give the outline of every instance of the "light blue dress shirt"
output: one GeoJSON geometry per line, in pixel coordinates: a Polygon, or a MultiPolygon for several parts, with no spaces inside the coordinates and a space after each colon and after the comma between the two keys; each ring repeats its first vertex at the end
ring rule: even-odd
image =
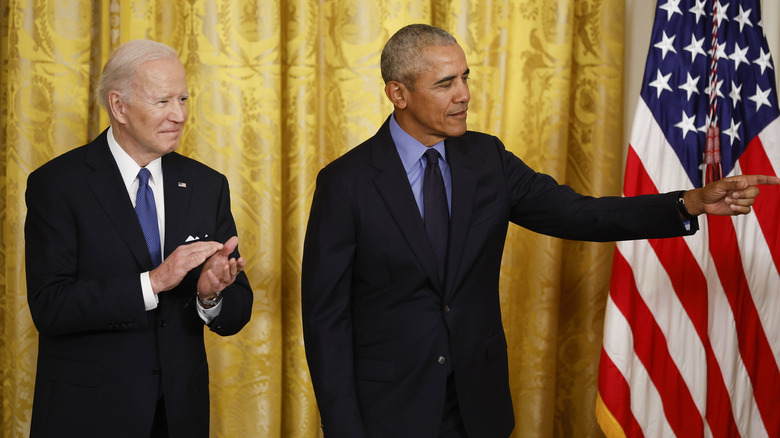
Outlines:
{"type": "MultiPolygon", "coordinates": [[[[424,157],[424,153],[429,149],[404,131],[398,124],[392,114],[389,123],[389,129],[405,170],[419,210],[422,218],[424,219],[423,194],[423,182],[425,169],[427,165],[427,161],[424,157]]],[[[448,204],[448,208],[451,214],[451,176],[449,164],[448,164],[443,140],[432,147],[440,153],[441,157],[438,161],[443,178],[448,204]]]]}

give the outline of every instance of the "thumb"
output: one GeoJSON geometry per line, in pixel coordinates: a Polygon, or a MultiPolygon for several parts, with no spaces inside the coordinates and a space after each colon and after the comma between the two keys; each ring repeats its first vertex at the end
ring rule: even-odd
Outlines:
{"type": "Polygon", "coordinates": [[[231,254],[236,248],[238,244],[238,240],[237,236],[234,236],[229,239],[225,243],[223,247],[222,252],[226,256],[231,254]]]}

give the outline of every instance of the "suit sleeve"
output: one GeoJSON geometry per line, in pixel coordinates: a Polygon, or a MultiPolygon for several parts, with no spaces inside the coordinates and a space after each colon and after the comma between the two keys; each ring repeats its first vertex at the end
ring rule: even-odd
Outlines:
{"type": "Polygon", "coordinates": [[[352,273],[356,244],[356,227],[347,184],[332,178],[334,174],[326,167],[318,177],[305,238],[302,268],[302,318],[306,355],[321,416],[323,430],[326,436],[341,437],[364,437],[365,433],[356,393],[353,360],[352,325],[350,302],[352,273]]]}
{"type": "Polygon", "coordinates": [[[26,194],[27,214],[25,225],[25,252],[28,301],[33,320],[39,332],[45,335],[62,335],[99,330],[121,330],[147,325],[147,320],[142,296],[139,272],[117,267],[115,272],[106,272],[102,275],[80,275],[84,267],[83,260],[87,257],[100,258],[110,254],[112,248],[105,248],[105,253],[85,254],[79,244],[80,234],[84,232],[73,204],[73,192],[78,190],[72,186],[51,183],[50,178],[35,172],[29,177],[26,194]]]}
{"type": "Polygon", "coordinates": [[[551,176],[534,171],[510,152],[496,139],[510,199],[510,221],[538,233],[566,239],[592,241],[611,241],[673,237],[694,234],[698,229],[698,221],[694,218],[687,226],[677,211],[677,192],[629,197],[608,196],[596,198],[576,193],[571,187],[559,184],[551,176]]]}
{"type": "MultiPolygon", "coordinates": [[[[253,294],[245,272],[240,272],[233,284],[222,290],[222,307],[219,314],[209,325],[210,330],[222,336],[232,335],[237,333],[250,321],[253,302],[253,294]]],[[[224,242],[233,236],[237,235],[237,229],[230,208],[230,197],[229,186],[226,178],[222,175],[222,181],[217,209],[218,242],[224,242]]],[[[237,259],[240,255],[237,248],[231,256],[237,259]]],[[[201,269],[197,269],[198,275],[201,269]]]]}

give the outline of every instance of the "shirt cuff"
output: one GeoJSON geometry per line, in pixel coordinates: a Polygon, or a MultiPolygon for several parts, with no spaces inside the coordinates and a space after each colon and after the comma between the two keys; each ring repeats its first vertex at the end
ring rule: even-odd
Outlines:
{"type": "Polygon", "coordinates": [[[219,315],[222,303],[221,299],[216,305],[212,307],[207,309],[202,306],[196,296],[195,300],[197,304],[196,308],[200,317],[205,323],[207,325],[209,324],[219,315]]]}
{"type": "Polygon", "coordinates": [[[142,294],[144,301],[146,311],[152,310],[157,308],[159,301],[157,295],[153,291],[150,278],[149,272],[144,272],[140,274],[140,278],[142,290],[142,294]]]}

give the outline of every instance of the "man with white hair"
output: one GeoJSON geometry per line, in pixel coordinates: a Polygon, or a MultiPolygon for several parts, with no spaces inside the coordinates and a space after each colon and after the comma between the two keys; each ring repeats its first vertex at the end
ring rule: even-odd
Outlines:
{"type": "Polygon", "coordinates": [[[244,271],[245,261],[237,252],[238,239],[232,214],[227,180],[223,175],[176,152],[187,116],[188,92],[184,68],[173,48],[151,40],[134,40],[119,47],[107,61],[97,91],[99,103],[107,110],[111,126],[93,141],[49,161],[29,176],[26,195],[28,210],[25,226],[28,303],[40,339],[31,431],[31,437],[207,437],[209,433],[208,369],[203,338],[203,324],[222,337],[238,333],[250,320],[253,295],[244,271]]]}

